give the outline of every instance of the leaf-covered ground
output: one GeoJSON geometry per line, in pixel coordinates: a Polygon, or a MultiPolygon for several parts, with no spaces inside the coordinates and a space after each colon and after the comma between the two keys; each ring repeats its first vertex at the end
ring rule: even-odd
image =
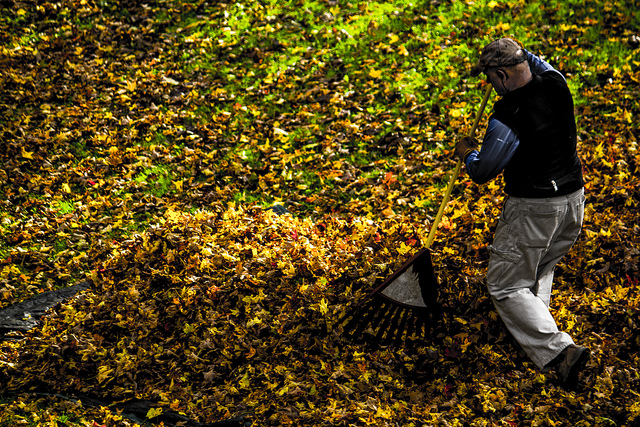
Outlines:
{"type": "Polygon", "coordinates": [[[202,423],[242,416],[258,425],[445,425],[637,425],[640,421],[638,306],[639,253],[638,126],[640,87],[640,26],[637,1],[540,2],[362,1],[129,1],[64,0],[57,2],[0,2],[0,308],[87,279],[92,288],[52,310],[36,329],[0,342],[0,426],[97,426],[138,425],[119,411],[117,403],[138,399],[154,403],[147,420],[156,425],[165,411],[202,423]],[[583,234],[558,268],[552,309],[560,326],[593,351],[580,388],[570,392],[558,387],[553,374],[543,375],[523,356],[498,319],[483,284],[489,244],[503,197],[499,180],[481,187],[461,175],[431,250],[447,316],[428,340],[394,347],[371,346],[345,338],[337,321],[352,303],[385,278],[424,243],[455,162],[450,155],[455,140],[470,130],[485,84],[465,75],[484,43],[510,33],[564,72],[574,93],[588,200],[583,234]],[[87,395],[115,405],[89,406],[73,399],[87,395]],[[279,216],[266,207],[283,204],[291,213],[279,216]]]}

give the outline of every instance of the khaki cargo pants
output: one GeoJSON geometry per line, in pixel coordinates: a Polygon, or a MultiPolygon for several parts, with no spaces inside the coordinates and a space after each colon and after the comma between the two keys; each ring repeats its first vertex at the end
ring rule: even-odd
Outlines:
{"type": "Polygon", "coordinates": [[[574,244],[580,232],[584,216],[584,189],[568,195],[542,199],[509,197],[505,202],[493,241],[487,275],[488,289],[497,310],[508,329],[534,363],[542,369],[566,347],[574,342],[566,332],[560,331],[549,309],[555,266],[574,244]]]}

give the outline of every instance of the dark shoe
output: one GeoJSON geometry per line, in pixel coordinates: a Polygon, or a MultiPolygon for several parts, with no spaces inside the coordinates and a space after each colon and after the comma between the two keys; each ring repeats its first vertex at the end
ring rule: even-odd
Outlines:
{"type": "Polygon", "coordinates": [[[562,385],[567,388],[572,388],[576,386],[579,374],[586,364],[590,356],[590,351],[588,348],[571,344],[561,352],[561,359],[556,368],[557,373],[562,385]]]}

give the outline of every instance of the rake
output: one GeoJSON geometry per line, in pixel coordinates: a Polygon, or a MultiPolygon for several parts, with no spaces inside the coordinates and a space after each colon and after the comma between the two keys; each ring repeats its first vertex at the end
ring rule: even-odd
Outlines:
{"type": "MultiPolygon", "coordinates": [[[[453,186],[462,168],[462,161],[459,160],[450,179],[442,202],[432,225],[425,246],[397,269],[381,284],[371,291],[349,310],[341,320],[344,334],[356,340],[368,336],[367,340],[383,345],[398,345],[403,342],[425,339],[430,335],[432,326],[442,318],[442,308],[438,300],[438,284],[434,271],[429,248],[434,239],[437,228],[442,218],[445,208],[449,201],[453,186]]],[[[480,121],[492,89],[490,85],[486,90],[482,101],[469,135],[473,136],[480,121]]]]}

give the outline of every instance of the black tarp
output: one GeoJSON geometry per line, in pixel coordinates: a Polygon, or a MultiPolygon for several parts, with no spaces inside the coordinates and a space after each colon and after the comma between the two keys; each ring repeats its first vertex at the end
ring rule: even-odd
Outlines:
{"type": "Polygon", "coordinates": [[[47,311],[56,305],[72,297],[78,293],[90,287],[91,283],[88,281],[84,281],[71,286],[48,292],[37,295],[29,299],[0,310],[0,339],[7,339],[6,334],[14,331],[25,332],[37,326],[40,318],[45,315],[47,311]]]}

